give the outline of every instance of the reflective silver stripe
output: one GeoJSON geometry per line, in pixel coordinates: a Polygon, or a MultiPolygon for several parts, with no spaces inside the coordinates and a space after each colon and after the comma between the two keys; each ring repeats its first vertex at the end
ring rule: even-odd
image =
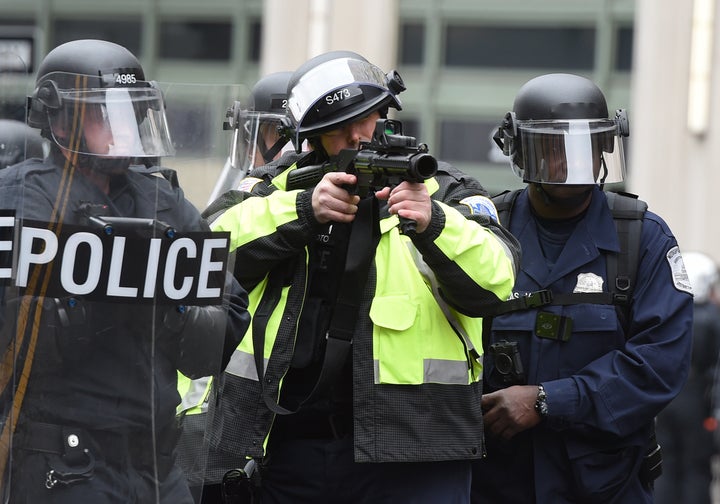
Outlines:
{"type": "MultiPolygon", "coordinates": [[[[425,277],[430,284],[433,293],[437,303],[442,310],[448,321],[453,327],[455,331],[463,341],[470,357],[473,358],[482,366],[482,352],[477,350],[460,322],[439,293],[438,283],[434,273],[423,259],[421,255],[411,242],[408,242],[408,248],[420,273],[425,277]]],[[[504,242],[496,238],[505,248],[506,255],[512,260],[512,256],[508,248],[504,242]]]]}
{"type": "Polygon", "coordinates": [[[201,410],[198,412],[203,412],[207,410],[206,398],[210,387],[211,377],[204,377],[191,381],[187,392],[182,399],[177,412],[183,412],[201,405],[201,410]]]}
{"type": "Polygon", "coordinates": [[[466,385],[469,383],[468,364],[466,361],[455,361],[439,359],[424,359],[424,377],[423,379],[425,383],[432,383],[451,384],[466,385]]]}
{"type": "MultiPolygon", "coordinates": [[[[454,385],[468,385],[470,382],[468,371],[468,365],[467,361],[458,361],[442,359],[424,359],[424,370],[423,383],[434,383],[454,385]]],[[[374,361],[374,384],[380,384],[379,373],[379,362],[376,358],[374,361]]],[[[397,383],[401,385],[404,383],[397,383]]]]}
{"type": "MultiPolygon", "coordinates": [[[[248,379],[258,381],[257,371],[253,354],[236,349],[231,357],[230,361],[226,367],[225,372],[232,375],[248,379]]],[[[267,369],[268,359],[264,359],[264,368],[267,369]]]]}

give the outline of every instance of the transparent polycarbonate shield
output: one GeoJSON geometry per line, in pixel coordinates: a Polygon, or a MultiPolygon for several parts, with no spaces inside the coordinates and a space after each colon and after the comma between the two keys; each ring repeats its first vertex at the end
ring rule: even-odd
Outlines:
{"type": "Polygon", "coordinates": [[[513,170],[517,173],[522,173],[523,181],[548,184],[587,185],[622,182],[625,172],[623,147],[617,124],[614,119],[576,119],[572,120],[544,120],[518,121],[518,147],[511,160],[513,170]]]}
{"type": "Polygon", "coordinates": [[[0,169],[22,161],[27,157],[43,157],[45,150],[45,143],[38,130],[29,127],[26,123],[26,97],[27,87],[31,77],[28,73],[28,69],[22,55],[12,52],[4,51],[0,45],[0,169]]]}
{"type": "Polygon", "coordinates": [[[237,129],[233,127],[233,104],[237,103],[239,108],[244,108],[249,99],[249,88],[244,85],[204,85],[169,83],[159,82],[167,101],[176,104],[172,109],[168,107],[167,114],[176,151],[175,164],[187,195],[201,210],[218,195],[215,190],[218,180],[228,176],[227,170],[232,174],[244,172],[248,155],[246,142],[234,142],[237,129]]]}
{"type": "MultiPolygon", "coordinates": [[[[210,168],[220,155],[223,110],[207,111],[222,93],[225,98],[232,92],[224,87],[198,86],[186,93],[175,93],[169,84],[148,103],[148,93],[105,93],[103,100],[121,113],[110,121],[113,137],[127,126],[143,150],[117,152],[113,157],[91,146],[107,142],[108,123],[86,120],[90,103],[73,97],[72,121],[66,121],[68,143],[54,142],[45,161],[0,170],[0,246],[5,258],[2,339],[4,353],[2,402],[4,443],[0,447],[5,463],[3,490],[9,502],[94,502],[94,496],[101,494],[116,502],[193,503],[190,485],[197,485],[207,457],[202,422],[198,422],[198,444],[192,446],[193,468],[183,464],[180,455],[186,419],[203,409],[204,394],[186,395],[189,380],[217,375],[222,370],[226,336],[244,333],[246,321],[243,297],[231,282],[232,258],[228,252],[230,234],[210,232],[196,205],[207,197],[201,191],[195,203],[182,189],[200,185],[204,177],[191,172],[210,168]],[[147,148],[167,144],[146,142],[159,137],[164,123],[175,156],[156,156],[161,152],[147,148]],[[201,121],[203,114],[214,114],[216,120],[201,121]]],[[[51,121],[62,109],[49,98],[33,105],[51,121]]],[[[92,92],[93,105],[98,105],[102,93],[92,92]]]]}
{"type": "MultiPolygon", "coordinates": [[[[16,316],[14,301],[19,295],[9,280],[12,268],[11,244],[12,240],[12,212],[0,213],[0,502],[7,502],[9,498],[9,476],[10,472],[12,435],[16,422],[13,400],[17,384],[15,366],[18,355],[25,350],[16,348],[12,330],[16,316]]],[[[25,158],[26,144],[25,136],[29,134],[25,121],[25,97],[30,77],[25,57],[16,51],[6,46],[0,46],[0,172],[6,167],[17,163],[25,158]]]]}

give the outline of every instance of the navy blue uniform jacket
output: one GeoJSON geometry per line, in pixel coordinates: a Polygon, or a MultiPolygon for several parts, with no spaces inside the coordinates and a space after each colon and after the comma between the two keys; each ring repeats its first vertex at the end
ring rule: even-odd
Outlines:
{"type": "MultiPolygon", "coordinates": [[[[480,463],[475,478],[481,482],[481,494],[495,495],[499,502],[532,502],[532,482],[537,503],[594,502],[651,502],[651,492],[641,484],[638,475],[641,459],[646,452],[654,418],[679,392],[688,376],[691,349],[692,297],[677,242],[664,220],[648,210],[643,221],[637,278],[628,324],[624,328],[613,305],[584,304],[546,307],[511,313],[494,318],[489,344],[504,339],[517,341],[528,384],[542,384],[547,392],[549,411],[546,421],[506,442],[490,439],[487,459],[480,463]],[[572,334],[568,341],[541,338],[535,333],[536,317],[540,310],[572,318],[572,334]]],[[[539,244],[537,228],[525,189],[516,200],[507,228],[520,240],[523,252],[521,266],[513,293],[517,296],[545,288],[559,294],[608,288],[605,253],[618,251],[620,246],[612,215],[603,192],[596,187],[585,217],[576,225],[553,269],[549,270],[539,244]]],[[[491,357],[486,347],[485,390],[493,390],[503,386],[498,381],[491,357]]]]}

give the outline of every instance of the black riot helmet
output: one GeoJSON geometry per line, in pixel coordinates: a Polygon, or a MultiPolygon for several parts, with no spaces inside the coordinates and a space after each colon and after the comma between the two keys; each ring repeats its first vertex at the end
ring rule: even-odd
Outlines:
{"type": "Polygon", "coordinates": [[[223,128],[234,130],[230,157],[234,158],[239,152],[248,155],[246,159],[233,159],[233,166],[246,172],[253,167],[268,163],[273,160],[289,140],[285,133],[283,125],[286,114],[287,98],[287,88],[292,72],[285,71],[270,73],[258,80],[251,90],[250,101],[246,104],[236,100],[228,110],[223,128]]]}
{"type": "Polygon", "coordinates": [[[251,90],[251,110],[245,114],[245,132],[248,137],[248,152],[254,159],[256,152],[261,155],[265,163],[272,161],[281,150],[290,141],[287,137],[281,134],[282,128],[282,121],[286,113],[288,84],[292,75],[291,71],[282,71],[269,74],[258,80],[251,90]]]}
{"type": "Polygon", "coordinates": [[[28,125],[41,129],[42,134],[60,148],[79,155],[81,162],[90,158],[120,159],[143,158],[154,159],[174,153],[168,130],[162,93],[155,83],[146,81],[144,72],[137,58],[125,48],[117,44],[101,40],[83,39],[64,43],[50,51],[38,67],[35,89],[28,99],[28,125]]]}
{"type": "Polygon", "coordinates": [[[586,185],[621,182],[624,178],[625,169],[622,139],[630,134],[625,110],[618,110],[613,118],[609,118],[607,105],[603,93],[592,81],[577,75],[557,73],[544,75],[532,79],[522,86],[516,96],[512,112],[508,112],[494,137],[496,142],[510,158],[513,171],[527,183],[586,185]]]}
{"type": "Polygon", "coordinates": [[[336,129],[366,116],[375,111],[380,111],[384,117],[389,106],[401,110],[401,103],[397,95],[406,89],[402,79],[396,71],[392,71],[387,74],[360,55],[350,51],[332,51],[312,58],[299,67],[293,74],[288,85],[288,106],[289,130],[296,149],[299,150],[303,140],[315,137],[322,133],[336,129]]]}
{"type": "Polygon", "coordinates": [[[7,167],[20,162],[28,158],[43,158],[45,141],[36,129],[31,128],[26,124],[20,121],[9,119],[0,119],[0,169],[7,167]]]}
{"type": "Polygon", "coordinates": [[[258,80],[253,87],[251,91],[252,107],[256,112],[284,115],[286,109],[288,84],[293,73],[289,71],[281,71],[268,74],[258,80]]]}

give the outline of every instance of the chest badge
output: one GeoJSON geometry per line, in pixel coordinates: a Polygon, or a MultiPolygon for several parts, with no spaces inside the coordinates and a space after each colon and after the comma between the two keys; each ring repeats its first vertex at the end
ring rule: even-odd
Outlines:
{"type": "Polygon", "coordinates": [[[579,273],[577,279],[577,283],[572,293],[586,293],[603,292],[603,278],[596,274],[592,273],[579,273]]]}

